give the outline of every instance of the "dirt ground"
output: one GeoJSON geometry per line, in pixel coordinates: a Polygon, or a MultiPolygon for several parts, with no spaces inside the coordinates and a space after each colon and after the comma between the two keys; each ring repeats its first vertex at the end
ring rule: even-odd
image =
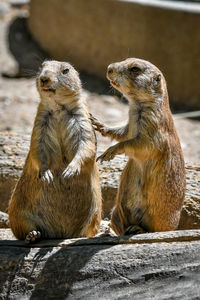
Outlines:
{"type": "MultiPolygon", "coordinates": [[[[0,73],[8,76],[0,76],[0,131],[12,131],[24,134],[31,134],[31,132],[39,98],[35,85],[35,79],[20,77],[23,73],[19,71],[19,66],[23,60],[23,57],[19,58],[20,55],[15,55],[12,50],[9,31],[13,22],[18,15],[23,16],[27,16],[27,6],[19,9],[11,7],[8,0],[0,0],[0,73]]],[[[99,94],[90,91],[101,91],[102,81],[90,76],[85,85],[88,89],[84,90],[90,112],[91,112],[100,119],[110,125],[117,125],[122,122],[127,120],[128,105],[120,101],[118,97],[114,95],[99,94]]],[[[200,122],[196,120],[186,119],[175,119],[175,123],[177,128],[186,162],[200,162],[200,122]]],[[[19,46],[17,50],[20,54],[20,44],[24,37],[20,32],[20,25],[18,29],[13,32],[13,38],[17,41],[15,47],[19,46]]],[[[98,148],[102,151],[106,149],[111,143],[109,139],[98,136],[98,148]]],[[[106,94],[108,90],[106,86],[105,90],[106,94]]],[[[27,49],[23,48],[24,52],[27,49]]],[[[43,52],[42,56],[46,55],[43,52]]]]}

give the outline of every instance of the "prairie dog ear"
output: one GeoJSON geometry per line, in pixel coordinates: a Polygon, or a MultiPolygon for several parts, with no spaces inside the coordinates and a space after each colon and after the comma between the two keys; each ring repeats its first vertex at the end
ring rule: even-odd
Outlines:
{"type": "Polygon", "coordinates": [[[161,74],[156,74],[158,75],[155,75],[153,79],[153,83],[155,87],[159,86],[159,85],[161,81],[161,74]]]}

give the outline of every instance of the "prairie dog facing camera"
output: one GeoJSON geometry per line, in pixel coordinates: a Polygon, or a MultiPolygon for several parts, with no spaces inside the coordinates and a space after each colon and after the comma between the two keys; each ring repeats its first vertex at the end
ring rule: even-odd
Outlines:
{"type": "Polygon", "coordinates": [[[165,79],[160,70],[154,65],[147,61],[135,58],[130,58],[123,61],[108,65],[107,76],[112,86],[122,93],[129,100],[129,117],[128,122],[125,126],[113,128],[108,127],[93,117],[91,117],[95,129],[104,135],[115,139],[119,142],[106,150],[98,159],[104,161],[113,159],[115,155],[125,153],[129,158],[128,162],[121,176],[115,207],[112,213],[111,220],[111,226],[118,235],[142,233],[147,232],[175,230],[178,226],[185,193],[185,175],[184,160],[178,136],[174,124],[171,112],[169,107],[168,94],[165,79]]]}
{"type": "Polygon", "coordinates": [[[97,233],[100,225],[101,215],[101,194],[98,170],[96,160],[96,139],[82,91],[81,83],[78,73],[69,63],[54,61],[46,61],[42,64],[42,68],[37,77],[36,82],[37,88],[40,95],[40,101],[37,112],[32,133],[30,148],[21,177],[18,182],[12,195],[9,205],[9,215],[11,228],[15,236],[19,239],[24,239],[28,242],[33,242],[38,238],[56,238],[91,237],[97,233]]]}

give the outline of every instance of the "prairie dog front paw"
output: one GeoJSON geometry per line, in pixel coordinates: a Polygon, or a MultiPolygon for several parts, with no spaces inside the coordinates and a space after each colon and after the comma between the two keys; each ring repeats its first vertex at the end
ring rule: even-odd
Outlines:
{"type": "Polygon", "coordinates": [[[50,169],[48,169],[44,171],[40,171],[39,174],[39,178],[40,178],[45,182],[51,183],[49,182],[53,181],[53,175],[50,169]]]}
{"type": "Polygon", "coordinates": [[[92,122],[92,124],[95,130],[99,132],[104,136],[108,135],[107,134],[107,129],[105,125],[103,124],[98,120],[90,114],[90,118],[92,122]]]}
{"type": "Polygon", "coordinates": [[[111,147],[107,149],[104,153],[97,158],[97,162],[99,159],[101,162],[105,161],[109,161],[113,159],[117,153],[116,152],[116,146],[111,146],[111,147]]]}
{"type": "Polygon", "coordinates": [[[78,166],[71,163],[70,163],[67,168],[62,172],[64,173],[62,173],[64,178],[68,178],[75,175],[79,175],[80,173],[80,168],[79,164],[78,166]]]}

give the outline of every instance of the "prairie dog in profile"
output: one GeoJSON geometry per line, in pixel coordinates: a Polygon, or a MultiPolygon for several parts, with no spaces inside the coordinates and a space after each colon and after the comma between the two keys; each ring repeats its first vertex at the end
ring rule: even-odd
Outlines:
{"type": "Polygon", "coordinates": [[[98,170],[96,160],[96,141],[94,132],[82,92],[81,84],[78,73],[69,63],[54,61],[45,61],[42,65],[41,71],[38,75],[36,82],[37,88],[41,99],[35,120],[31,139],[30,148],[21,177],[16,186],[9,204],[9,215],[11,228],[13,232],[18,239],[26,239],[27,242],[33,241],[41,236],[43,238],[56,238],[91,237],[97,233],[100,225],[101,215],[101,194],[98,170]]]}
{"type": "Polygon", "coordinates": [[[91,118],[96,128],[102,135],[111,137],[119,142],[105,151],[98,159],[104,161],[113,159],[115,155],[125,153],[129,158],[128,162],[121,176],[115,207],[112,213],[111,220],[111,226],[118,235],[130,234],[146,232],[163,231],[173,230],[177,228],[184,199],[185,189],[185,172],[183,156],[179,140],[174,124],[169,106],[168,95],[165,79],[160,70],[148,61],[134,58],[130,58],[123,61],[112,64],[108,66],[107,77],[112,85],[118,90],[128,99],[130,107],[128,123],[123,127],[109,128],[94,118],[91,118]]]}

